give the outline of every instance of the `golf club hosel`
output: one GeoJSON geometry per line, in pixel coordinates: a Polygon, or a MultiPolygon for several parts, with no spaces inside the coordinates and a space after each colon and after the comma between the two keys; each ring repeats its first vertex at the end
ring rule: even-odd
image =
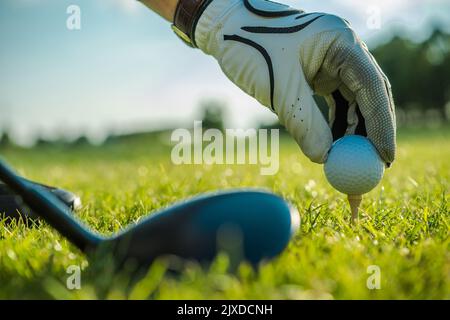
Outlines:
{"type": "Polygon", "coordinates": [[[90,231],[73,217],[70,213],[70,209],[67,207],[51,193],[43,189],[36,190],[37,186],[33,186],[20,177],[2,161],[0,159],[0,179],[6,184],[23,199],[27,206],[44,219],[70,241],[76,245],[81,251],[86,252],[95,248],[103,239],[90,231]]]}
{"type": "MultiPolygon", "coordinates": [[[[87,227],[83,225],[72,216],[70,209],[63,204],[55,197],[52,194],[48,193],[48,197],[55,198],[50,201],[45,202],[41,201],[43,196],[43,192],[37,192],[31,188],[23,198],[30,208],[40,216],[41,216],[54,228],[62,235],[84,252],[89,252],[95,249],[103,239],[99,236],[90,231],[87,227]]],[[[49,200],[47,197],[45,200],[49,200]]]]}

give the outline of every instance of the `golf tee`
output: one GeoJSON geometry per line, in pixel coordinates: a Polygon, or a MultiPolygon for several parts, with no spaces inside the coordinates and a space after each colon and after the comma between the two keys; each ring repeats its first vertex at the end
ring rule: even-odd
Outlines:
{"type": "Polygon", "coordinates": [[[349,202],[352,215],[352,221],[356,221],[358,219],[359,213],[359,208],[362,201],[362,195],[348,195],[348,202],[349,202]]]}

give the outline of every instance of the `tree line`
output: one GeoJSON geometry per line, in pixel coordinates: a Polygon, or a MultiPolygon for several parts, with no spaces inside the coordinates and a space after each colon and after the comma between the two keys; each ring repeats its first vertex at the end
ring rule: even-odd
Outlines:
{"type": "Polygon", "coordinates": [[[450,105],[450,35],[439,29],[435,29],[428,38],[421,42],[415,42],[410,39],[399,36],[395,36],[388,42],[373,49],[372,53],[390,80],[397,108],[400,113],[410,113],[422,115],[433,115],[443,121],[448,121],[450,105]]]}

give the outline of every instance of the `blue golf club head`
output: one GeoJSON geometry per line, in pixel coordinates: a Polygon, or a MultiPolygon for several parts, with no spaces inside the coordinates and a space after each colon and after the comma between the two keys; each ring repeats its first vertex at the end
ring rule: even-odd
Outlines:
{"type": "Polygon", "coordinates": [[[280,197],[268,192],[253,190],[234,190],[203,195],[174,205],[156,213],[139,223],[130,227],[109,240],[116,244],[120,244],[118,254],[128,257],[132,257],[140,264],[149,264],[155,256],[174,255],[182,258],[208,262],[214,259],[219,251],[224,251],[236,258],[256,264],[265,259],[273,258],[284,250],[293,234],[299,225],[299,216],[296,210],[280,197]]]}
{"type": "Polygon", "coordinates": [[[132,261],[142,268],[146,268],[158,257],[171,255],[190,260],[210,263],[220,251],[228,251],[239,256],[239,260],[257,264],[263,260],[273,258],[284,250],[300,222],[298,212],[283,199],[271,193],[257,190],[236,190],[207,194],[184,201],[159,211],[119,233],[108,238],[103,237],[93,232],[74,218],[69,209],[56,196],[44,189],[29,183],[15,174],[4,162],[0,161],[0,179],[22,198],[29,207],[85,253],[91,254],[101,248],[109,248],[120,266],[127,261],[132,261]]]}

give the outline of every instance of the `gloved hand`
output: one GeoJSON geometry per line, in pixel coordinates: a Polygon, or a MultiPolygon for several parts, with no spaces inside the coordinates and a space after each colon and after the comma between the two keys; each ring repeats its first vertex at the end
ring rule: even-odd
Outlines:
{"type": "Polygon", "coordinates": [[[357,134],[367,136],[374,144],[385,162],[389,164],[394,160],[396,149],[396,132],[394,106],[389,82],[363,42],[356,35],[347,21],[334,15],[319,13],[306,13],[275,2],[260,0],[213,0],[201,15],[195,29],[195,44],[204,52],[215,57],[226,75],[240,88],[277,114],[280,121],[295,139],[305,154],[314,162],[321,163],[325,161],[332,142],[346,134],[357,134]],[[324,96],[330,108],[328,124],[313,99],[313,93],[324,96]]]}

